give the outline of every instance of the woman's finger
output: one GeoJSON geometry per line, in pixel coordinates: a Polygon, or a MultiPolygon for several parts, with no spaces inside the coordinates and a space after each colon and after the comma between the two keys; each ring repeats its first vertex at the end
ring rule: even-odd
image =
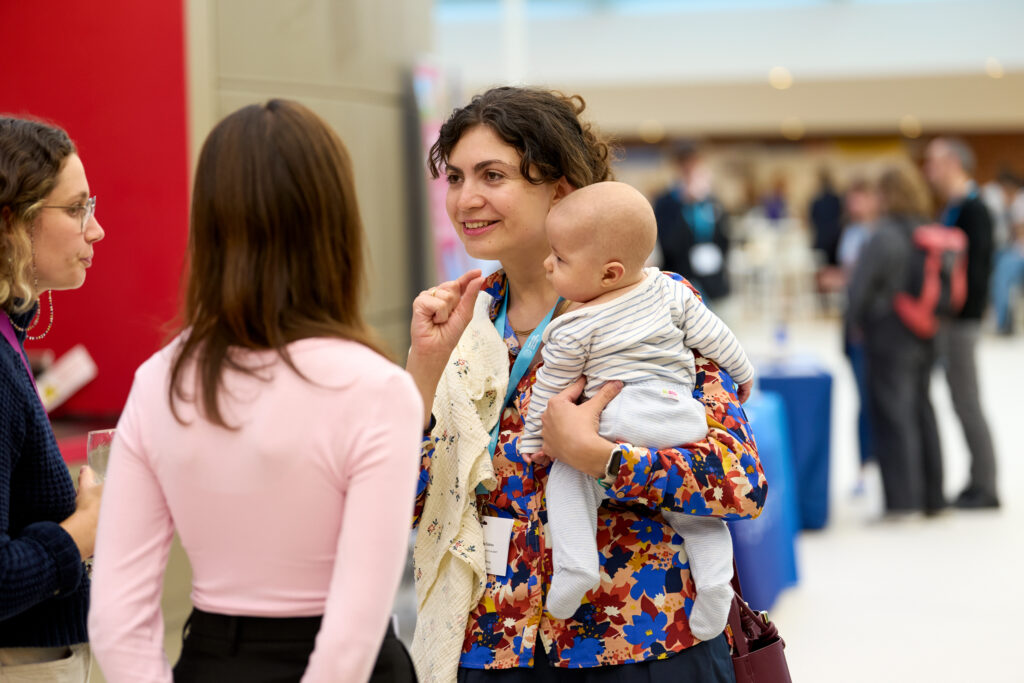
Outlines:
{"type": "Polygon", "coordinates": [[[572,384],[567,387],[554,397],[551,400],[561,399],[574,404],[580,397],[586,384],[586,378],[581,376],[572,384]]]}
{"type": "Polygon", "coordinates": [[[473,308],[478,294],[482,286],[484,279],[481,275],[468,281],[463,289],[457,305],[458,312],[467,318],[471,317],[473,308]]]}
{"type": "Polygon", "coordinates": [[[611,400],[621,391],[623,384],[621,381],[615,380],[604,383],[598,391],[584,404],[589,407],[593,412],[597,414],[601,413],[611,400]]]}
{"type": "Polygon", "coordinates": [[[461,293],[453,287],[438,290],[436,296],[441,299],[450,310],[454,310],[458,305],[460,301],[461,293]]]}
{"type": "Polygon", "coordinates": [[[414,320],[417,318],[442,322],[447,319],[448,314],[447,307],[444,301],[439,297],[427,290],[421,293],[413,302],[414,320]],[[439,313],[443,320],[437,320],[439,313]]]}
{"type": "Polygon", "coordinates": [[[450,313],[448,306],[442,303],[435,311],[432,317],[432,321],[436,324],[443,324],[448,320],[450,313]]]}
{"type": "Polygon", "coordinates": [[[457,284],[460,292],[465,292],[467,286],[474,280],[482,276],[482,271],[479,269],[475,269],[468,271],[462,275],[455,281],[457,284]]]}
{"type": "Polygon", "coordinates": [[[459,302],[459,297],[457,293],[453,292],[451,288],[445,287],[438,288],[433,292],[432,297],[437,300],[440,304],[433,317],[434,322],[440,324],[448,320],[452,312],[457,306],[459,302]]]}
{"type": "Polygon", "coordinates": [[[83,465],[80,470],[79,475],[79,488],[82,489],[93,487],[99,485],[99,478],[95,471],[88,465],[83,465]]]}

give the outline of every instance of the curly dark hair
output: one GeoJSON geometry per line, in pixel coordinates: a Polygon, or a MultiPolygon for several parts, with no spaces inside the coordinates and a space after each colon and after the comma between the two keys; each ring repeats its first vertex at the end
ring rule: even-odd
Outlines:
{"type": "Polygon", "coordinates": [[[453,149],[467,130],[481,124],[489,127],[505,142],[515,148],[521,156],[520,171],[529,182],[536,184],[564,179],[577,188],[614,178],[610,165],[614,158],[614,148],[609,139],[596,132],[592,125],[579,119],[586,106],[583,98],[578,95],[567,96],[560,92],[536,88],[505,86],[491,89],[473,97],[469,104],[455,110],[442,126],[437,140],[430,149],[428,162],[431,175],[436,178],[441,175],[453,149]]]}

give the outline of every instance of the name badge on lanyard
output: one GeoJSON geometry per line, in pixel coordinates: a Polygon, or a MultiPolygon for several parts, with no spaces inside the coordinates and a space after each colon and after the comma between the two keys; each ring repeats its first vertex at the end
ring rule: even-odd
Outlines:
{"type": "Polygon", "coordinates": [[[484,536],[485,559],[486,573],[501,577],[506,576],[508,567],[508,555],[514,524],[514,520],[510,518],[503,518],[491,516],[482,516],[481,520],[484,536]]]}

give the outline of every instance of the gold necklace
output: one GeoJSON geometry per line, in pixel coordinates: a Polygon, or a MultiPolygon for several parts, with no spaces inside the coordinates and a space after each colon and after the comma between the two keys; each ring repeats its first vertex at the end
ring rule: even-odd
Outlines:
{"type": "Polygon", "coordinates": [[[29,330],[33,329],[39,321],[41,316],[41,298],[39,302],[39,307],[33,319],[26,328],[20,327],[11,320],[12,327],[18,331],[26,334],[26,340],[33,341],[40,340],[47,336],[52,327],[54,318],[54,312],[52,300],[52,292],[48,290],[47,292],[49,299],[49,320],[46,328],[41,335],[35,336],[27,334],[29,330]]]}
{"type": "MultiPolygon", "coordinates": [[[[563,299],[558,303],[552,318],[552,320],[563,313],[570,303],[568,300],[563,299]]],[[[525,330],[518,330],[513,327],[512,330],[518,339],[522,339],[529,336],[531,334],[536,330],[536,326],[525,330]]]]}

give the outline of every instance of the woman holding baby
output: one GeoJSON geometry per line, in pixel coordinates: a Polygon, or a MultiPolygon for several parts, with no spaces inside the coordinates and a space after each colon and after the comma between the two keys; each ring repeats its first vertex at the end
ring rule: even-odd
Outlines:
{"type": "Polygon", "coordinates": [[[621,387],[608,382],[583,404],[575,405],[585,383],[582,378],[549,401],[543,417],[543,453],[601,482],[608,492],[596,516],[601,579],[570,618],[558,619],[545,610],[552,565],[545,493],[550,465],[522,455],[519,446],[541,356],[538,350],[545,327],[567,309],[547,276],[545,262],[551,251],[545,231],[547,213],[576,189],[611,178],[609,145],[580,117],[582,99],[530,88],[496,88],[476,97],[449,117],[431,151],[430,170],[448,179],[447,211],[470,256],[501,261],[502,269],[484,280],[476,270],[418,295],[413,307],[412,342],[407,367],[424,399],[424,437],[416,513],[419,530],[415,552],[419,617],[412,651],[421,681],[552,680],[734,680],[726,635],[696,640],[689,622],[695,591],[683,542],[664,518],[665,511],[730,520],[759,515],[767,489],[751,433],[731,379],[712,362],[698,355],[696,397],[705,405],[709,436],[700,442],[653,451],[638,444],[616,443],[598,435],[601,412],[621,387]]]}

